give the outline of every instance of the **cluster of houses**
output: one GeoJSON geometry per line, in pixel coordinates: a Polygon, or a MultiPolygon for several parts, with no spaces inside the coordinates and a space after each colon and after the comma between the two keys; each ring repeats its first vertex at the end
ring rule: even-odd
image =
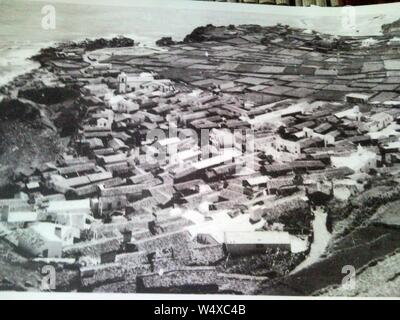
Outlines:
{"type": "MultiPolygon", "coordinates": [[[[312,35],[292,34],[285,38],[279,26],[270,35],[270,43],[280,43],[279,50],[283,52],[274,66],[257,66],[261,58],[253,55],[261,50],[261,37],[231,32],[232,37],[220,43],[212,41],[203,44],[175,46],[176,64],[180,69],[188,64],[188,84],[164,79],[156,73],[137,71],[140,63],[160,65],[167,62],[165,53],[152,57],[131,58],[129,68],[126,63],[128,57],[115,54],[105,62],[83,67],[80,71],[54,67],[66,80],[82,83],[80,103],[85,106],[86,115],[72,143],[74,151],[60,155],[56,161],[43,164],[24,184],[14,199],[0,199],[0,215],[5,238],[29,257],[37,259],[74,259],[81,263],[80,272],[81,286],[91,288],[112,283],[115,290],[123,281],[145,292],[166,290],[172,286],[202,285],[204,290],[217,290],[225,286],[257,282],[264,279],[219,274],[213,266],[228,257],[262,253],[270,249],[297,253],[292,239],[308,241],[311,229],[309,225],[284,225],[291,215],[299,214],[312,218],[312,207],[327,204],[333,197],[343,201],[364,190],[364,184],[383,167],[397,169],[400,157],[398,110],[395,97],[370,85],[368,92],[353,91],[339,92],[344,85],[331,82],[341,72],[328,70],[328,65],[339,61],[330,54],[310,52],[305,46],[312,35]],[[250,64],[239,63],[234,56],[241,52],[242,61],[251,52],[250,64]],[[207,80],[197,78],[198,70],[209,72],[207,80]],[[202,45],[207,49],[207,57],[196,55],[202,45]],[[301,63],[305,65],[287,70],[284,65],[301,63]],[[327,60],[324,68],[315,66],[323,58],[327,60]],[[328,96],[317,95],[319,89],[324,90],[328,96]],[[222,56],[232,62],[223,62],[222,56]]],[[[373,68],[372,62],[359,68],[373,68]]],[[[353,78],[345,73],[346,81],[353,78]]]]}

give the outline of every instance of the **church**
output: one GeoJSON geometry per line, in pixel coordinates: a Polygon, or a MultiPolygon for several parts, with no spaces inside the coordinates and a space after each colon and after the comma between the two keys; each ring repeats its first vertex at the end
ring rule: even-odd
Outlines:
{"type": "Polygon", "coordinates": [[[121,72],[118,76],[118,93],[122,94],[132,92],[140,90],[160,91],[164,93],[170,92],[175,90],[175,89],[171,81],[166,79],[158,80],[160,79],[155,79],[153,74],[144,72],[137,75],[128,75],[124,72],[121,72]]]}

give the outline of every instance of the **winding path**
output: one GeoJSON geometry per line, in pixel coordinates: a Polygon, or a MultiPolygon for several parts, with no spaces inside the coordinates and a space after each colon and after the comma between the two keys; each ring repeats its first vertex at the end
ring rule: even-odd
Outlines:
{"type": "Polygon", "coordinates": [[[291,272],[291,274],[297,273],[299,271],[309,266],[318,261],[324,252],[331,238],[331,235],[327,229],[326,225],[327,219],[327,213],[320,207],[313,211],[314,215],[314,219],[312,224],[313,226],[314,238],[309,255],[306,259],[291,272]]]}

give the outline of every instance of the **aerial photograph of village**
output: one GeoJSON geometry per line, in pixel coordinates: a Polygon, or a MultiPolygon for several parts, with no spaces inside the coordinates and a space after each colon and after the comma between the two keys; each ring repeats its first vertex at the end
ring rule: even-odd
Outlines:
{"type": "MultiPolygon", "coordinates": [[[[228,12],[222,22],[189,25],[175,34],[167,28],[162,35],[148,43],[128,30],[108,37],[105,23],[92,34],[93,23],[81,28],[83,36],[63,27],[68,17],[79,22],[68,22],[72,27],[84,22],[67,1],[54,1],[54,5],[41,10],[49,1],[8,0],[0,2],[0,73],[2,80],[0,84],[0,292],[136,293],[356,297],[400,297],[400,4],[381,5],[398,19],[377,13],[368,16],[378,27],[371,33],[356,26],[352,33],[339,35],[327,32],[323,23],[301,26],[285,21],[261,24],[237,13],[241,7],[251,9],[263,5],[182,0],[170,1],[221,8],[235,7],[231,24],[228,12]],[[53,21],[59,24],[52,32],[64,35],[45,47],[33,38],[34,24],[46,23],[49,30],[53,21]],[[17,62],[17,54],[36,44],[41,48],[17,62]],[[37,17],[28,20],[27,6],[34,8],[37,17]],[[52,7],[62,17],[52,21],[52,7]],[[16,18],[18,13],[24,16],[24,24],[16,18]]],[[[105,14],[108,7],[95,8],[105,14]]],[[[163,29],[163,17],[157,29],[163,29]]],[[[148,5],[144,10],[156,10],[148,5]]]]}

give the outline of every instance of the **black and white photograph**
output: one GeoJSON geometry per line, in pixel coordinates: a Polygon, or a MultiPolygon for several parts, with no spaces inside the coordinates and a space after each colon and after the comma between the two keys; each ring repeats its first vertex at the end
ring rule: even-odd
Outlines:
{"type": "Polygon", "coordinates": [[[400,3],[393,1],[297,0],[230,0],[226,1],[174,0],[0,0],[0,299],[65,295],[104,296],[162,296],[183,298],[187,296],[313,298],[400,298],[400,3]]]}

